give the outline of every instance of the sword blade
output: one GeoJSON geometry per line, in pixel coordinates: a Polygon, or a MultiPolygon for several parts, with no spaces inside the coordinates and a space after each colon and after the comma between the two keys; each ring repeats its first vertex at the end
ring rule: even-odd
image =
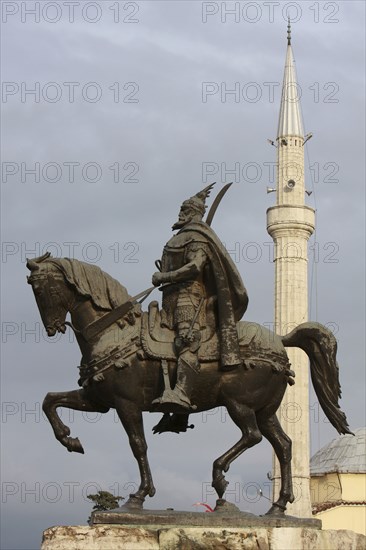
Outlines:
{"type": "Polygon", "coordinates": [[[230,182],[223,187],[216,197],[211,207],[207,217],[206,220],[206,224],[210,226],[211,226],[212,221],[218,207],[222,199],[227,191],[233,183],[234,182],[230,182]]]}

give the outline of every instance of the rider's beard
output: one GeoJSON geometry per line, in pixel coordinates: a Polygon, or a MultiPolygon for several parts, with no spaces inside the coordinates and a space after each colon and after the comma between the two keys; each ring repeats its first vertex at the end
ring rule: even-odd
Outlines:
{"type": "Polygon", "coordinates": [[[183,219],[178,219],[178,221],[173,224],[172,229],[173,231],[177,229],[180,229],[186,225],[190,220],[191,219],[185,218],[183,219]]]}

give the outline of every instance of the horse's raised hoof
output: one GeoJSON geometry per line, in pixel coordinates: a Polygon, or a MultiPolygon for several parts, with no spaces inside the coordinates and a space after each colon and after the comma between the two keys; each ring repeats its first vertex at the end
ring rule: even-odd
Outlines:
{"type": "Polygon", "coordinates": [[[271,507],[266,513],[265,515],[268,516],[284,517],[286,508],[281,506],[274,503],[271,507]]]}
{"type": "Polygon", "coordinates": [[[66,437],[61,440],[61,441],[65,446],[69,452],[77,452],[83,454],[84,454],[84,450],[78,438],[74,438],[66,437]]]}

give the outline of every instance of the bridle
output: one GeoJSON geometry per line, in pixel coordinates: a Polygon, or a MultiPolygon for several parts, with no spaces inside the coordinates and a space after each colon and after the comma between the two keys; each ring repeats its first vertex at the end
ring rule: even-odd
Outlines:
{"type": "Polygon", "coordinates": [[[72,312],[76,306],[76,296],[72,304],[67,303],[63,294],[60,294],[58,284],[60,281],[65,282],[65,278],[61,272],[56,271],[49,269],[49,265],[44,265],[42,271],[38,273],[38,270],[32,273],[28,278],[28,283],[31,284],[35,294],[36,299],[41,315],[44,308],[51,312],[54,317],[51,317],[51,322],[47,324],[46,329],[55,329],[59,332],[65,333],[64,327],[66,324],[70,325],[72,324],[66,321],[62,322],[58,310],[61,305],[66,311],[72,312]],[[36,289],[34,290],[33,283],[38,281],[42,282],[42,297],[41,308],[36,289]],[[55,298],[58,299],[55,305],[55,298]]]}

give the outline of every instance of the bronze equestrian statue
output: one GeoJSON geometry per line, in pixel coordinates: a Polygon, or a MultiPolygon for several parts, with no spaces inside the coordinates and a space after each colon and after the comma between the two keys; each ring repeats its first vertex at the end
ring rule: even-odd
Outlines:
{"type": "Polygon", "coordinates": [[[285,347],[301,347],[309,356],[312,381],[321,406],[329,420],[339,433],[350,433],[345,415],[339,407],[340,387],[336,357],[337,343],[332,333],[319,323],[303,323],[286,336],[280,336],[255,323],[237,320],[246,309],[247,298],[244,286],[222,249],[216,235],[201,221],[207,188],[199,198],[200,206],[192,218],[192,201],[187,208],[183,204],[177,228],[181,230],[168,244],[164,251],[159,273],[153,276],[154,285],[162,284],[163,308],[160,312],[157,302],[150,303],[148,312],[142,312],[138,299],[149,291],[132,298],[121,284],[96,266],[65,258],[52,258],[49,253],[26,263],[30,273],[27,281],[32,287],[44,326],[49,336],[65,332],[67,325],[73,328],[82,354],[80,366],[79,390],[47,394],[42,405],[57,438],[69,451],[84,453],[79,438],[70,437],[70,431],[57,414],[57,407],[104,413],[115,409],[128,435],[131,448],[139,467],[141,482],[137,492],[131,495],[124,507],[141,509],[146,496],[154,496],[155,490],[148,462],[142,412],[160,410],[166,413],[155,431],[185,431],[189,412],[199,413],[223,405],[241,432],[241,438],[213,463],[212,484],[221,500],[228,484],[224,476],[233,461],[247,449],[258,444],[264,435],[273,447],[281,466],[281,486],[278,500],[274,502],[268,513],[282,515],[288,502],[294,501],[291,473],[291,441],[282,429],[276,415],[287,386],[294,383],[285,347]],[[65,320],[70,312],[71,322],[65,320]]]}

